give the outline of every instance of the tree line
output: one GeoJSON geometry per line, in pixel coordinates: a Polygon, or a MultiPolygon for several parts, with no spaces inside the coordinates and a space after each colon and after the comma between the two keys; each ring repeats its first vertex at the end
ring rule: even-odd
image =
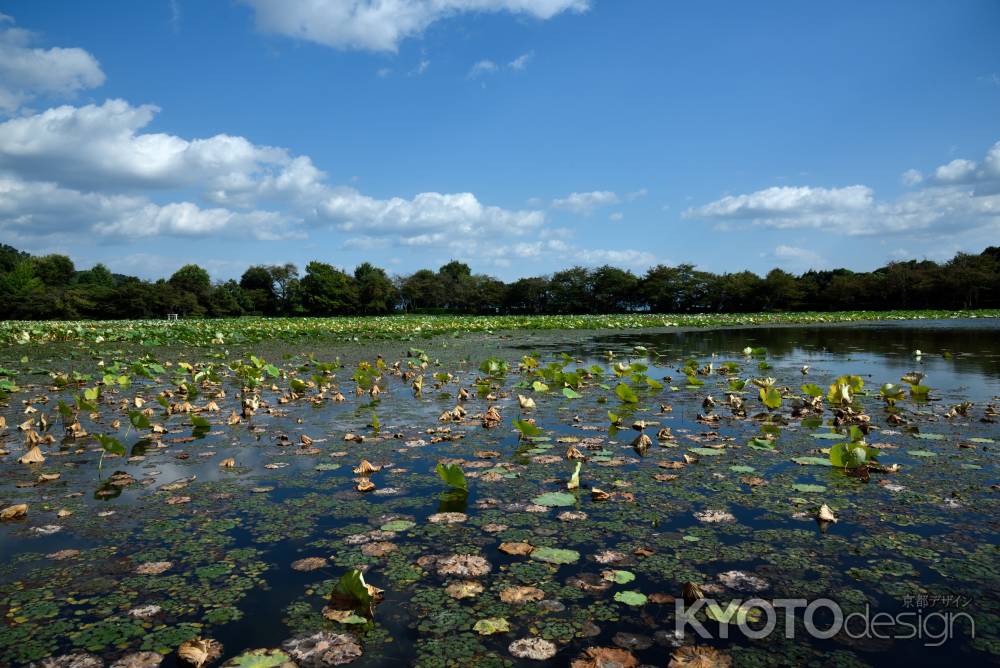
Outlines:
{"type": "Polygon", "coordinates": [[[488,275],[473,274],[467,264],[454,260],[435,270],[423,269],[406,276],[390,276],[385,270],[365,261],[349,273],[321,261],[308,262],[302,274],[294,264],[250,266],[237,281],[212,282],[207,271],[195,264],[184,265],[168,278],[150,281],[110,272],[102,263],[80,271],[66,255],[35,256],[0,243],[0,319],[89,319],[161,318],[172,312],[186,317],[378,315],[404,312],[490,314],[561,314],[651,312],[674,313],[788,311],[799,310],[832,311],[865,309],[1000,308],[1000,247],[990,247],[979,254],[960,253],[944,264],[925,260],[895,261],[868,273],[844,269],[810,270],[797,276],[776,267],[763,276],[747,271],[718,274],[699,270],[690,264],[653,266],[643,275],[608,265],[592,269],[576,266],[544,276],[529,277],[506,283],[488,275]]]}

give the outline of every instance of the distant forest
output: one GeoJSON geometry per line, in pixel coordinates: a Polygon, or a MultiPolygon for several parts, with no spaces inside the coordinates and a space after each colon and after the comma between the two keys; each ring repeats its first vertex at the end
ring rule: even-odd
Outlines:
{"type": "Polygon", "coordinates": [[[837,311],[863,309],[1000,308],[1000,247],[989,247],[978,255],[961,253],[946,263],[913,260],[894,262],[868,273],[839,269],[794,274],[775,268],[762,277],[749,271],[719,274],[698,270],[691,264],[653,266],[642,276],[609,265],[596,268],[573,267],[545,276],[522,278],[509,284],[487,275],[473,274],[468,265],[454,260],[435,270],[424,269],[406,276],[389,276],[386,271],[365,261],[349,273],[324,262],[310,261],[302,274],[294,264],[249,267],[238,281],[212,282],[206,270],[192,263],[182,267],[168,278],[151,281],[113,273],[101,264],[80,271],[67,255],[34,256],[0,243],[0,319],[106,319],[161,318],[171,312],[186,317],[378,315],[407,312],[489,314],[563,314],[645,312],[674,313],[784,311],[837,311]]]}

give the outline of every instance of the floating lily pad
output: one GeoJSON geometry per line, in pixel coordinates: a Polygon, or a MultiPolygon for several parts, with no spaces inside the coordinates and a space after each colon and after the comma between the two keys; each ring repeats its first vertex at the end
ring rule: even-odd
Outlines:
{"type": "Polygon", "coordinates": [[[825,486],[817,484],[800,483],[792,484],[792,489],[799,492],[806,493],[819,493],[824,491],[827,489],[825,486]]]}
{"type": "Polygon", "coordinates": [[[802,465],[828,466],[832,466],[832,462],[828,458],[824,458],[813,456],[803,456],[794,458],[790,460],[797,464],[802,465]]]}
{"type": "Polygon", "coordinates": [[[567,564],[577,562],[580,557],[580,553],[574,550],[569,549],[546,547],[536,547],[530,555],[530,558],[536,560],[554,564],[567,564]]]}
{"type": "Polygon", "coordinates": [[[638,591],[629,590],[617,592],[614,596],[614,600],[629,606],[640,606],[645,605],[648,599],[646,595],[638,591]]]}
{"type": "Polygon", "coordinates": [[[550,507],[571,506],[576,504],[577,498],[573,494],[566,492],[548,492],[532,498],[532,503],[543,506],[550,507]]]}
{"type": "Polygon", "coordinates": [[[481,635],[490,635],[509,632],[511,628],[509,622],[503,618],[494,617],[478,620],[472,629],[481,635]]]}

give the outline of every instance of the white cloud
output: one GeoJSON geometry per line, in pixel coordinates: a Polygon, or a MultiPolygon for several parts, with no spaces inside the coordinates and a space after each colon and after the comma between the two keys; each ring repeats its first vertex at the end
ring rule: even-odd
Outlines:
{"type": "Polygon", "coordinates": [[[573,257],[589,265],[596,265],[609,264],[622,267],[644,269],[656,263],[656,256],[649,252],[632,249],[617,250],[585,249],[577,252],[573,257]]]}
{"type": "Polygon", "coordinates": [[[376,51],[396,51],[402,40],[419,35],[432,23],[464,13],[506,12],[546,20],[564,12],[585,12],[589,7],[589,0],[241,0],[254,8],[258,29],[342,49],[360,49],[376,51]]]}
{"type": "Polygon", "coordinates": [[[937,169],[925,187],[905,194],[892,201],[879,201],[870,187],[858,185],[843,188],[801,187],[772,187],[752,193],[725,197],[705,205],[687,209],[683,214],[684,218],[723,221],[749,221],[755,225],[778,229],[812,228],[848,235],[866,235],[900,233],[919,233],[925,236],[947,235],[966,230],[1000,230],[1000,142],[992,147],[981,165],[967,160],[956,160],[937,169]]]}
{"type": "Polygon", "coordinates": [[[614,212],[609,215],[609,220],[616,222],[622,221],[625,215],[621,212],[614,212]]]}
{"type": "Polygon", "coordinates": [[[499,67],[491,60],[485,59],[477,62],[471,67],[467,76],[471,79],[474,79],[480,76],[497,71],[499,67]]]}
{"type": "Polygon", "coordinates": [[[814,251],[808,249],[786,245],[778,245],[773,252],[773,257],[782,262],[785,266],[789,266],[799,269],[803,269],[820,268],[826,266],[826,261],[822,256],[814,251]]]}
{"type": "Polygon", "coordinates": [[[517,71],[521,71],[525,69],[530,61],[534,58],[534,51],[529,51],[519,56],[507,64],[509,68],[517,71]]]}
{"type": "Polygon", "coordinates": [[[337,223],[337,228],[343,231],[368,236],[391,235],[410,245],[425,245],[451,239],[500,234],[522,234],[540,227],[545,219],[543,212],[533,210],[513,211],[493,206],[485,206],[471,193],[444,194],[431,192],[418,194],[412,199],[394,198],[382,200],[366,196],[351,188],[337,188],[318,205],[318,213],[322,219],[337,223]]]}
{"type": "Polygon", "coordinates": [[[990,147],[981,162],[965,159],[956,159],[944,165],[939,166],[934,173],[934,181],[939,184],[949,185],[954,184],[971,185],[975,186],[975,194],[979,195],[1000,194],[1000,140],[990,147]]]}
{"type": "Polygon", "coordinates": [[[376,75],[380,78],[384,78],[388,77],[391,73],[392,69],[387,67],[383,67],[376,70],[376,75]]]}
{"type": "Polygon", "coordinates": [[[34,115],[12,119],[0,124],[0,169],[16,170],[19,174],[56,180],[62,183],[80,187],[173,189],[184,186],[202,186],[224,198],[230,193],[243,193],[253,188],[254,183],[265,177],[278,178],[282,169],[294,162],[283,149],[255,145],[243,137],[219,134],[205,139],[187,140],[165,133],[142,133],[138,131],[151,122],[158,108],[152,105],[133,106],[122,100],[108,100],[104,104],[79,107],[64,105],[34,115]]]}
{"type": "Polygon", "coordinates": [[[29,232],[20,221],[28,221],[41,235],[59,229],[90,232],[108,237],[134,238],[161,235],[213,235],[237,231],[258,238],[288,237],[312,226],[332,223],[349,235],[394,236],[396,243],[411,245],[439,245],[451,239],[486,233],[496,236],[516,236],[543,226],[545,214],[537,210],[516,211],[483,204],[471,193],[421,193],[411,198],[375,199],[349,187],[333,188],[308,156],[292,156],[286,149],[256,145],[244,137],[223,135],[191,140],[168,134],[141,132],[151,121],[158,108],[148,105],[135,107],[122,100],[109,100],[102,105],[64,106],[0,123],[0,177],[8,175],[9,189],[23,193],[51,191],[52,201],[63,203],[55,215],[46,215],[50,204],[42,197],[4,195],[4,227],[29,232]],[[156,204],[145,195],[153,191],[173,195],[194,190],[204,205],[193,200],[156,204]],[[260,202],[272,203],[280,212],[258,210],[260,202]]]}
{"type": "Polygon", "coordinates": [[[913,186],[922,182],[924,178],[921,172],[915,169],[910,169],[901,174],[901,182],[907,186],[913,186]]]}
{"type": "Polygon", "coordinates": [[[620,200],[617,194],[611,191],[593,191],[589,192],[574,192],[563,198],[553,200],[552,204],[553,208],[564,210],[579,214],[588,215],[598,208],[618,203],[620,200]]]}
{"type": "Polygon", "coordinates": [[[416,68],[411,72],[411,75],[418,76],[423,75],[428,69],[430,65],[430,60],[426,59],[422,59],[418,64],[416,68]]]}
{"type": "Polygon", "coordinates": [[[806,220],[812,221],[811,226],[821,226],[826,221],[850,211],[863,211],[871,207],[873,202],[873,190],[865,186],[856,185],[843,188],[832,188],[794,187],[788,186],[772,187],[752,193],[726,197],[702,206],[689,209],[682,215],[690,218],[749,219],[774,221],[774,227],[782,227],[782,220],[787,221],[790,227],[802,226],[801,221],[806,220]]]}
{"type": "MultiPolygon", "coordinates": [[[[38,48],[30,46],[38,39],[34,33],[16,27],[0,27],[0,111],[11,113],[23,104],[40,95],[51,96],[71,96],[81,90],[99,86],[105,82],[105,76],[97,60],[88,52],[79,48],[38,48]]],[[[0,24],[13,22],[11,18],[0,14],[0,24]]]]}
{"type": "Polygon", "coordinates": [[[22,239],[37,237],[82,235],[87,236],[97,235],[108,238],[131,239],[163,235],[176,236],[248,235],[265,240],[295,236],[287,218],[276,212],[266,211],[236,212],[222,208],[203,208],[191,202],[180,202],[158,205],[144,197],[85,192],[64,188],[49,182],[25,182],[16,177],[0,177],[0,230],[22,239]]]}
{"type": "Polygon", "coordinates": [[[970,160],[962,159],[955,159],[948,163],[937,168],[934,174],[936,181],[943,183],[959,183],[964,182],[975,173],[976,167],[976,163],[970,160]]]}

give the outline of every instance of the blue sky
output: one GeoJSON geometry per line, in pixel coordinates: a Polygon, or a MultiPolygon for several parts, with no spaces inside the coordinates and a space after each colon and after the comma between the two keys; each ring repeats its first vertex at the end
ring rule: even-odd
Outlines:
{"type": "Polygon", "coordinates": [[[546,273],[574,264],[613,264],[641,271],[653,264],[689,262],[713,271],[827,268],[869,269],[902,257],[941,259],[1000,242],[1000,6],[997,2],[668,2],[664,0],[365,0],[107,1],[94,3],[6,0],[0,8],[0,241],[37,253],[65,252],[83,268],[99,260],[118,271],[156,278],[194,260],[220,279],[238,276],[248,264],[322,260],[349,269],[367,259],[399,274],[461,258],[478,271],[506,279],[546,273]]]}

